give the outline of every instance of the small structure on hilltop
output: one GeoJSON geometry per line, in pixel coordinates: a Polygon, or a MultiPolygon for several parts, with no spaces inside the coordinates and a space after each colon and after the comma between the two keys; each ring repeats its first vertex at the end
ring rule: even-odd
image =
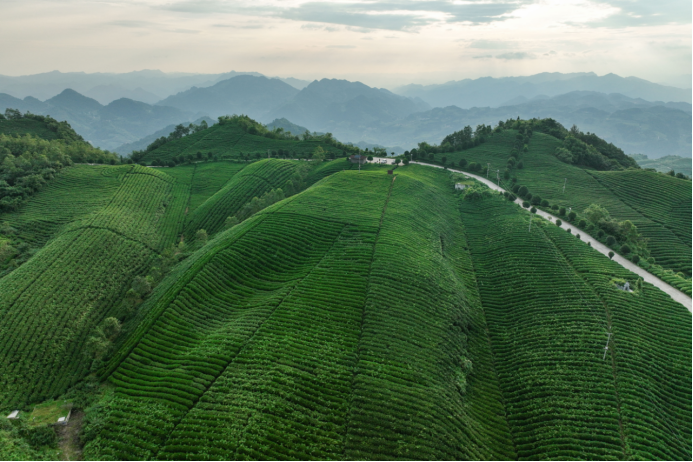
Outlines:
{"type": "Polygon", "coordinates": [[[359,154],[355,154],[350,156],[349,160],[353,163],[357,163],[362,164],[366,162],[367,158],[365,155],[359,154]]]}
{"type": "Polygon", "coordinates": [[[456,183],[455,186],[455,190],[464,190],[467,186],[467,185],[460,183],[456,183]]]}

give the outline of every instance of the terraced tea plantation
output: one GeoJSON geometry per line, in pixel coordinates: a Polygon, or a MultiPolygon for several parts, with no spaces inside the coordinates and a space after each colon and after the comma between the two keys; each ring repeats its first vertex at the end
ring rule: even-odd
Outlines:
{"type": "MultiPolygon", "coordinates": [[[[80,165],[66,169],[16,211],[0,215],[0,237],[16,247],[0,280],[0,414],[19,410],[21,416],[68,401],[74,412],[84,412],[79,439],[84,460],[390,459],[521,460],[691,460],[692,316],[686,308],[553,223],[532,215],[497,193],[442,169],[411,165],[396,168],[373,165],[357,166],[342,158],[329,162],[265,159],[258,161],[189,162],[168,168],[80,165]]],[[[549,153],[557,140],[535,132],[517,179],[544,198],[560,182],[544,169],[572,175],[575,209],[599,201],[615,216],[636,219],[662,260],[671,247],[690,251],[690,194],[677,179],[640,171],[598,172],[564,164],[549,153]]],[[[180,155],[173,148],[222,150],[258,139],[296,143],[234,132],[233,123],[213,127],[167,143],[152,152],[180,155]]],[[[58,453],[29,435],[27,416],[0,424],[0,454],[9,459],[54,458],[58,453]]],[[[475,148],[445,155],[477,162],[490,158],[505,163],[516,136],[508,129],[475,148]]],[[[669,266],[683,264],[672,251],[669,266]]]]}

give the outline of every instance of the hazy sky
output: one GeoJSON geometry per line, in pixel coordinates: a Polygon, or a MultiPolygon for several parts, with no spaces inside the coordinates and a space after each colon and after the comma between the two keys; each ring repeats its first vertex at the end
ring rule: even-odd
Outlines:
{"type": "Polygon", "coordinates": [[[544,71],[613,73],[682,85],[682,76],[687,74],[690,87],[691,59],[691,0],[583,0],[569,1],[539,0],[394,0],[390,1],[210,0],[0,0],[0,75],[18,75],[51,71],[122,72],[144,69],[204,73],[235,71],[257,71],[270,76],[306,78],[336,77],[362,81],[370,85],[389,86],[412,82],[430,83],[488,76],[528,75],[544,71]]]}

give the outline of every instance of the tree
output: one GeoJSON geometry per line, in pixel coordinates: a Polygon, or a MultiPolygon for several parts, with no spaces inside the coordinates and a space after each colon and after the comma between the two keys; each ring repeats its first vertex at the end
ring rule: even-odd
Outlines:
{"type": "Polygon", "coordinates": [[[531,199],[531,203],[534,205],[540,205],[542,201],[541,197],[537,195],[538,196],[533,196],[531,199]]]}
{"type": "Polygon", "coordinates": [[[572,222],[577,216],[577,214],[573,211],[571,211],[568,215],[568,219],[572,222]]]}
{"type": "Polygon", "coordinates": [[[208,235],[206,231],[204,229],[200,229],[196,232],[195,236],[197,241],[201,243],[202,245],[206,244],[208,239],[208,235]]]}
{"type": "Polygon", "coordinates": [[[522,205],[524,208],[528,208],[530,207],[530,203],[528,201],[524,201],[523,200],[522,205]]]}
{"type": "Polygon", "coordinates": [[[613,259],[614,255],[615,255],[613,251],[610,251],[608,254],[609,258],[612,259],[613,259]]]}
{"type": "Polygon", "coordinates": [[[556,225],[560,227],[562,226],[562,221],[559,219],[556,220],[556,225]]]}
{"type": "Polygon", "coordinates": [[[405,165],[408,165],[410,162],[408,158],[406,156],[403,161],[404,166],[405,165]]]}
{"type": "Polygon", "coordinates": [[[532,214],[536,214],[537,212],[537,211],[536,207],[531,207],[530,211],[532,214]]]}
{"type": "Polygon", "coordinates": [[[312,153],[312,158],[317,161],[321,162],[324,161],[325,157],[325,152],[321,146],[319,146],[315,148],[315,149],[312,153]]]}
{"type": "Polygon", "coordinates": [[[101,329],[106,339],[110,341],[114,340],[119,334],[122,328],[121,324],[117,318],[113,317],[109,317],[104,320],[101,329]]]}
{"type": "Polygon", "coordinates": [[[565,216],[567,211],[565,207],[560,207],[559,211],[559,215],[561,216],[565,216]]]}
{"type": "Polygon", "coordinates": [[[211,151],[207,153],[207,157],[209,161],[210,160],[213,158],[213,154],[211,151]]]}
{"type": "Polygon", "coordinates": [[[543,207],[549,207],[549,203],[548,200],[544,199],[545,200],[541,200],[541,204],[539,204],[543,207]]]}
{"type": "Polygon", "coordinates": [[[227,229],[231,228],[239,223],[239,220],[234,216],[230,216],[228,217],[227,217],[224,224],[224,228],[227,229]]]}
{"type": "Polygon", "coordinates": [[[631,252],[631,248],[627,244],[623,244],[625,245],[621,246],[620,251],[622,254],[626,255],[631,252]]]}
{"type": "Polygon", "coordinates": [[[467,161],[464,159],[460,159],[459,163],[459,167],[462,168],[463,168],[467,165],[467,161]]]}
{"type": "Polygon", "coordinates": [[[394,160],[394,164],[398,166],[400,163],[400,159],[398,158],[394,160]]]}
{"type": "Polygon", "coordinates": [[[594,224],[598,224],[601,220],[606,221],[612,220],[607,209],[597,204],[592,204],[583,211],[583,213],[587,219],[594,224]]]}
{"type": "Polygon", "coordinates": [[[638,264],[640,260],[640,259],[639,255],[635,254],[634,254],[631,259],[633,263],[638,264]]]}
{"type": "Polygon", "coordinates": [[[587,226],[587,222],[583,219],[581,219],[578,224],[579,227],[581,228],[585,228],[587,226]]]}
{"type": "Polygon", "coordinates": [[[373,156],[368,156],[367,159],[369,161],[373,161],[373,156]]]}
{"type": "Polygon", "coordinates": [[[198,151],[196,154],[198,160],[201,160],[202,158],[202,152],[198,151]]]}
{"type": "Polygon", "coordinates": [[[441,159],[441,163],[444,165],[445,165],[447,161],[447,157],[443,156],[441,159]]]}
{"type": "Polygon", "coordinates": [[[150,293],[152,289],[150,281],[146,278],[141,276],[136,276],[132,283],[132,288],[136,293],[142,297],[146,296],[150,293]]]}
{"type": "Polygon", "coordinates": [[[606,244],[609,246],[613,246],[616,242],[615,238],[614,237],[609,235],[606,240],[606,244]]]}
{"type": "Polygon", "coordinates": [[[551,206],[551,209],[555,211],[559,209],[559,206],[555,204],[551,206]]]}
{"type": "Polygon", "coordinates": [[[522,197],[525,197],[528,193],[529,192],[527,187],[525,186],[521,186],[518,191],[518,195],[522,197]]]}

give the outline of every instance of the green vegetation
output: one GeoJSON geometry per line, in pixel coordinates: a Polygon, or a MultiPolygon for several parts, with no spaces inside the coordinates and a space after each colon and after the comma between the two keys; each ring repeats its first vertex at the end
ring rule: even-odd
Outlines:
{"type": "Polygon", "coordinates": [[[246,116],[219,117],[219,122],[210,127],[206,125],[185,127],[180,125],[167,137],[159,138],[143,151],[133,152],[131,157],[134,162],[154,165],[171,166],[182,163],[188,163],[214,159],[225,159],[250,160],[270,157],[291,159],[302,158],[312,158],[317,148],[321,148],[328,159],[343,157],[348,153],[360,152],[359,148],[343,144],[334,139],[330,133],[322,135],[306,133],[296,136],[278,127],[271,131],[261,124],[246,116]]]}
{"type": "Polygon", "coordinates": [[[690,314],[666,295],[646,284],[636,293],[619,292],[610,281],[618,276],[636,286],[637,277],[602,256],[575,237],[540,219],[527,233],[527,218],[506,201],[491,199],[480,202],[462,201],[462,212],[488,326],[514,443],[520,459],[689,459],[691,454],[690,443],[685,437],[691,432],[690,416],[691,378],[690,314]],[[610,333],[606,362],[601,358],[610,333]],[[551,421],[551,432],[539,431],[551,421]],[[674,331],[661,332],[675,325],[674,331]]]}
{"type": "MultiPolygon", "coordinates": [[[[690,182],[662,174],[636,169],[623,170],[632,160],[623,160],[618,151],[606,144],[594,140],[594,135],[582,134],[576,130],[568,131],[548,119],[543,121],[515,121],[519,129],[505,123],[501,129],[496,128],[485,143],[467,150],[444,154],[450,162],[467,171],[485,175],[489,163],[489,178],[497,179],[502,186],[524,198],[529,194],[540,197],[548,205],[536,204],[548,211],[555,206],[566,209],[571,208],[577,214],[572,221],[576,224],[585,217],[581,213],[593,204],[606,208],[614,220],[619,223],[630,221],[642,236],[639,247],[643,250],[639,257],[646,259],[651,255],[662,268],[685,275],[676,286],[690,284],[691,268],[690,182]],[[553,134],[565,139],[574,138],[582,143],[590,141],[615,171],[599,171],[579,165],[567,165],[553,154],[565,144],[553,134]],[[508,169],[508,160],[513,152],[518,153],[517,142],[523,129],[528,150],[519,154],[524,168],[512,168],[505,179],[503,169],[508,169]],[[527,188],[525,193],[517,193],[520,187],[527,188]]],[[[615,240],[617,251],[627,240],[615,240]]],[[[596,237],[597,227],[585,230],[596,237]]],[[[434,161],[441,158],[442,154],[434,154],[434,161]]]]}
{"type": "Polygon", "coordinates": [[[680,255],[691,249],[690,181],[626,166],[617,149],[576,130],[569,131],[545,121],[509,121],[498,128],[462,129],[441,146],[419,145],[413,156],[490,175],[509,191],[500,194],[458,173],[410,164],[411,151],[396,165],[352,164],[328,135],[297,137],[268,130],[248,118],[234,116],[210,127],[184,127],[135,160],[171,162],[174,167],[154,168],[135,165],[77,165],[66,167],[18,208],[0,214],[0,412],[22,409],[21,420],[0,422],[0,457],[19,459],[58,458],[53,428],[33,423],[54,421],[67,403],[86,411],[80,437],[86,459],[457,459],[691,459],[691,317],[684,307],[581,241],[580,234],[591,233],[625,257],[690,293],[690,265],[680,255]],[[312,161],[241,156],[238,146],[304,146],[312,161]],[[554,154],[568,145],[579,155],[567,164],[554,154]],[[534,215],[540,207],[562,217],[554,225],[534,215]],[[560,220],[579,226],[579,233],[567,233],[560,220]],[[511,202],[520,196],[525,208],[511,202]]]}
{"type": "Polygon", "coordinates": [[[105,163],[115,164],[118,158],[113,154],[93,148],[74,132],[66,122],[59,123],[50,117],[36,116],[29,114],[23,115],[17,111],[7,109],[5,116],[0,119],[0,212],[15,210],[26,198],[42,188],[64,167],[69,166],[76,162],[105,163]]]}

